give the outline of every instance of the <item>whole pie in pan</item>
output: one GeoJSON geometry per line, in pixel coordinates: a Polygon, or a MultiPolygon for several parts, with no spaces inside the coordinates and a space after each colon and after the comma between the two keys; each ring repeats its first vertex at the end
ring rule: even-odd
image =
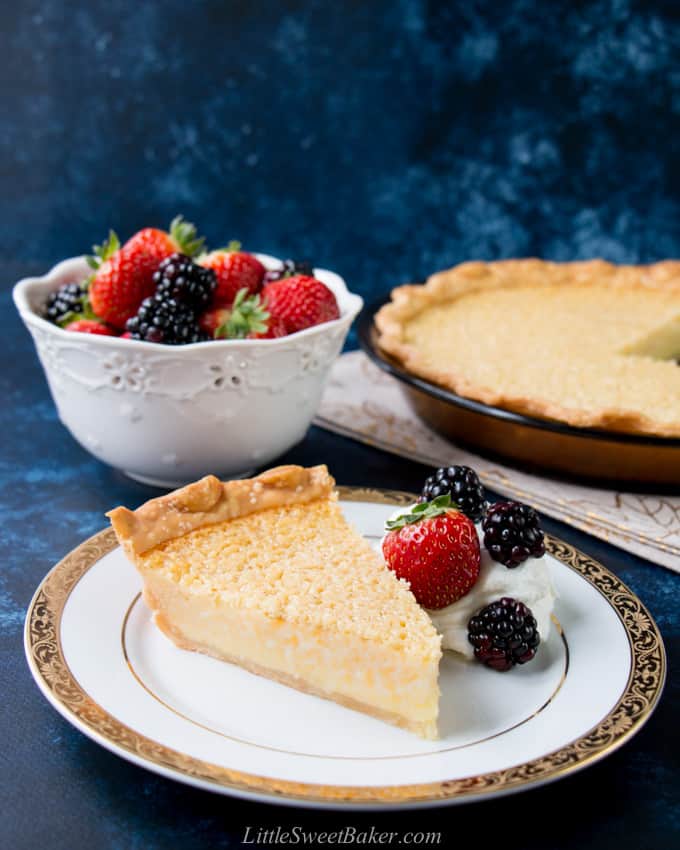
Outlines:
{"type": "Polygon", "coordinates": [[[646,266],[618,266],[599,260],[558,264],[535,259],[517,259],[489,263],[469,262],[431,276],[425,284],[399,286],[375,317],[380,347],[411,373],[448,389],[460,396],[527,415],[564,422],[572,426],[597,428],[619,432],[680,438],[680,261],[666,261],[646,266]]]}

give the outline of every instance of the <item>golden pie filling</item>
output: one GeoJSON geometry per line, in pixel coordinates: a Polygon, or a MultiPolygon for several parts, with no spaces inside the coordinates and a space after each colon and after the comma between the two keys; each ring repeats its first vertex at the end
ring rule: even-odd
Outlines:
{"type": "Polygon", "coordinates": [[[680,263],[659,263],[664,275],[641,269],[637,275],[625,266],[619,277],[615,267],[601,263],[553,264],[536,261],[509,261],[495,264],[467,264],[431,278],[423,287],[403,287],[393,292],[393,303],[383,308],[376,318],[382,347],[399,359],[409,370],[449,388],[460,395],[521,412],[565,421],[571,424],[680,437],[680,368],[675,360],[680,356],[680,263]]]}
{"type": "Polygon", "coordinates": [[[159,628],[181,648],[204,652],[290,686],[322,696],[429,737],[436,737],[439,694],[437,681],[442,639],[407,587],[387,567],[370,545],[346,522],[332,492],[333,481],[322,466],[307,471],[298,467],[281,467],[254,479],[216,484],[209,498],[216,497],[214,506],[191,497],[191,488],[202,487],[206,479],[130,512],[120,507],[110,514],[117,535],[142,576],[145,598],[159,628]],[[142,540],[141,551],[134,552],[134,540],[142,540]]]}

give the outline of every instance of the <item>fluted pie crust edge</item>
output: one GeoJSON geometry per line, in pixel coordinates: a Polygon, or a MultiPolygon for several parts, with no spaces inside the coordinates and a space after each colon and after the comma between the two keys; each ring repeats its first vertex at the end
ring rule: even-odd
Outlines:
{"type": "Polygon", "coordinates": [[[178,537],[206,526],[248,515],[271,508],[304,503],[333,497],[335,481],[324,465],[307,468],[290,465],[270,469],[253,478],[223,482],[212,474],[165,495],[148,501],[134,511],[119,506],[107,513],[119,541],[128,555],[140,555],[168,540],[178,537]]]}
{"type": "Polygon", "coordinates": [[[392,289],[391,300],[376,313],[375,320],[380,348],[396,360],[410,373],[450,390],[459,396],[533,417],[560,421],[576,427],[589,427],[612,431],[670,437],[680,437],[680,422],[677,429],[656,421],[652,415],[640,415],[618,409],[578,410],[529,396],[513,395],[502,388],[490,389],[469,380],[463,373],[435,368],[423,358],[418,348],[404,341],[404,329],[408,322],[425,309],[485,289],[516,288],[530,286],[585,286],[606,284],[614,288],[635,286],[647,289],[680,292],[680,261],[668,260],[645,266],[616,265],[600,260],[565,263],[557,263],[534,259],[515,259],[493,262],[467,262],[433,275],[423,284],[408,284],[392,289]]]}

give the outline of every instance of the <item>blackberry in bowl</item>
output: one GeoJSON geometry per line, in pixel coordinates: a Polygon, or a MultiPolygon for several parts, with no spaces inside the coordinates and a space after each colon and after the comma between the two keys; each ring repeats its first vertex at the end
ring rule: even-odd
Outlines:
{"type": "Polygon", "coordinates": [[[196,311],[189,305],[167,295],[158,290],[155,295],[144,299],[136,315],[127,321],[126,329],[132,339],[169,345],[184,345],[209,340],[208,336],[199,326],[196,311]]]}
{"type": "Polygon", "coordinates": [[[156,295],[160,295],[163,300],[173,300],[197,312],[204,310],[209,306],[217,284],[217,279],[214,271],[193,262],[191,258],[180,253],[175,253],[163,260],[154,274],[153,280],[156,285],[156,295]]]}
{"type": "Polygon", "coordinates": [[[49,295],[45,304],[44,315],[48,321],[61,326],[71,321],[81,318],[85,310],[87,295],[87,287],[79,283],[71,282],[63,285],[49,295]]]}

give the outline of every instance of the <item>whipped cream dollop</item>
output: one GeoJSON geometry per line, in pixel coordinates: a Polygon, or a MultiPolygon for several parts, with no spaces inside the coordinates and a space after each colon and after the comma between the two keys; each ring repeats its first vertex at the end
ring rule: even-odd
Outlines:
{"type": "MultiPolygon", "coordinates": [[[[548,639],[556,596],[545,557],[528,559],[517,567],[511,569],[493,560],[482,544],[483,536],[481,525],[477,525],[481,554],[480,573],[477,581],[467,594],[447,607],[436,610],[425,609],[442,637],[442,647],[456,652],[472,660],[474,656],[474,649],[468,640],[468,621],[487,605],[503,597],[510,597],[522,602],[530,609],[537,622],[537,628],[542,642],[548,639]]],[[[402,508],[389,518],[395,518],[409,509],[402,508]]]]}
{"type": "Polygon", "coordinates": [[[482,547],[479,579],[467,594],[447,607],[437,610],[425,609],[443,638],[441,647],[455,651],[470,659],[474,658],[473,647],[468,640],[468,621],[487,605],[503,597],[511,597],[524,603],[531,611],[536,620],[541,641],[547,640],[551,626],[551,618],[556,596],[544,558],[531,558],[512,570],[492,560],[488,552],[482,547]]]}

